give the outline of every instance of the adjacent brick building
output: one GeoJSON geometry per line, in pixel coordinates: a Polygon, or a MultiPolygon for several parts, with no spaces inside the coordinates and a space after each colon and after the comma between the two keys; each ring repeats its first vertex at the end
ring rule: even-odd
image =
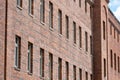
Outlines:
{"type": "Polygon", "coordinates": [[[119,43],[120,45],[119,41],[120,31],[119,26],[120,28],[120,23],[115,17],[108,7],[109,0],[94,0],[93,21],[93,69],[94,79],[97,80],[120,80],[120,73],[119,71],[120,67],[120,63],[119,56],[120,58],[119,47],[119,43]]]}
{"type": "Polygon", "coordinates": [[[120,24],[113,14],[108,8],[107,5],[109,1],[107,0],[50,0],[1,0],[0,3],[0,80],[115,80],[120,80],[120,70],[119,37],[119,30],[120,24]]]}

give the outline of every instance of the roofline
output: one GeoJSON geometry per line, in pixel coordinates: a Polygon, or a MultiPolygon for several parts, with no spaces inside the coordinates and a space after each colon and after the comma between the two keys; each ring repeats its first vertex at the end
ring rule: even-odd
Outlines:
{"type": "Polygon", "coordinates": [[[120,22],[113,13],[110,9],[109,7],[108,10],[114,18],[119,24],[120,26],[120,22]]]}

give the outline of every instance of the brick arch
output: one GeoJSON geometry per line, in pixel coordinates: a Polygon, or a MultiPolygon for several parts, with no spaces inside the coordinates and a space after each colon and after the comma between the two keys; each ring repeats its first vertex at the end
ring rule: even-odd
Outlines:
{"type": "Polygon", "coordinates": [[[103,8],[105,17],[106,27],[107,25],[107,9],[105,5],[103,5],[103,8]]]}

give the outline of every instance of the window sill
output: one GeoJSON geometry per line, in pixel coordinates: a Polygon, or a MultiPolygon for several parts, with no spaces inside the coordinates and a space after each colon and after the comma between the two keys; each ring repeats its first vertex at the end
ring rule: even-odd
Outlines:
{"type": "Polygon", "coordinates": [[[66,38],[66,41],[69,42],[69,38],[66,38]]]}
{"type": "Polygon", "coordinates": [[[82,46],[79,46],[79,49],[82,49],[82,46]]]}
{"type": "Polygon", "coordinates": [[[88,51],[85,51],[86,54],[88,54],[88,51]]]}
{"type": "Polygon", "coordinates": [[[41,76],[38,77],[43,80],[45,79],[45,78],[41,76]]]}
{"type": "Polygon", "coordinates": [[[62,34],[59,33],[58,35],[61,37],[62,37],[62,34]]]}
{"type": "Polygon", "coordinates": [[[53,28],[51,27],[48,28],[52,31],[53,31],[53,28]]]}
{"type": "Polygon", "coordinates": [[[33,18],[34,17],[33,14],[29,13],[29,16],[33,18]]]}
{"type": "Polygon", "coordinates": [[[45,25],[45,22],[41,21],[39,22],[43,25],[45,25]]]}
{"type": "Polygon", "coordinates": [[[74,43],[73,44],[76,48],[76,43],[74,43]]]}
{"type": "Polygon", "coordinates": [[[16,66],[14,66],[14,69],[18,71],[21,71],[19,70],[21,69],[16,66]]]}
{"type": "Polygon", "coordinates": [[[21,10],[22,10],[22,7],[18,5],[17,4],[17,8],[21,10]]]}
{"type": "Polygon", "coordinates": [[[34,74],[33,73],[28,71],[27,73],[30,75],[34,74]]]}

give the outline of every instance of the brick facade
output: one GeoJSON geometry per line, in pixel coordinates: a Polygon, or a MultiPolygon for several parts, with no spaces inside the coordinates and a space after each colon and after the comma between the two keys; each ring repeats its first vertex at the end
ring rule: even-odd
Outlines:
{"type": "MultiPolygon", "coordinates": [[[[92,78],[95,80],[113,80],[114,79],[119,80],[119,76],[120,74],[114,71],[116,73],[113,73],[114,78],[112,79],[111,77],[111,73],[113,69],[110,68],[110,56],[109,54],[111,49],[115,52],[117,56],[120,56],[119,54],[118,47],[119,47],[118,43],[115,43],[116,48],[111,44],[109,44],[113,41],[109,35],[109,26],[110,26],[109,22],[113,22],[116,26],[119,33],[119,28],[120,24],[115,18],[112,13],[108,10],[106,1],[96,0],[94,2],[94,4],[92,0],[86,0],[86,4],[84,0],[80,0],[82,4],[79,4],[79,0],[71,0],[73,1],[65,0],[63,1],[59,0],[44,0],[45,5],[44,8],[44,22],[39,21],[41,17],[40,10],[40,1],[42,0],[32,0],[34,1],[33,8],[33,15],[29,14],[29,9],[28,11],[29,4],[29,0],[22,0],[22,7],[18,6],[16,0],[1,0],[0,3],[0,14],[1,18],[0,25],[0,46],[1,50],[0,59],[1,63],[0,64],[0,80],[49,80],[49,55],[52,54],[53,56],[53,67],[52,72],[53,80],[59,80],[58,68],[59,64],[59,58],[60,60],[62,65],[61,66],[61,71],[62,75],[61,76],[62,80],[66,80],[66,62],[68,62],[69,67],[68,72],[69,70],[69,77],[68,75],[69,80],[79,80],[80,78],[80,68],[82,71],[82,80],[92,80],[92,78]],[[19,36],[21,40],[20,43],[20,69],[16,68],[15,65],[15,48],[16,36],[19,36]],[[29,41],[33,45],[32,52],[32,72],[30,75],[28,72],[28,45],[29,41]],[[44,77],[40,77],[40,49],[44,50],[44,65],[43,67],[44,77]],[[50,28],[49,21],[49,1],[53,4],[53,28],[50,28]],[[58,22],[58,11],[61,10],[62,16],[62,34],[59,33],[58,22]],[[69,38],[66,37],[66,21],[65,16],[67,15],[69,19],[69,38]],[[76,24],[76,43],[74,43],[74,31],[73,22],[77,23],[76,24]],[[103,20],[105,23],[105,41],[103,38],[103,20]],[[104,58],[106,61],[106,76],[104,79],[104,58]],[[79,30],[81,26],[81,47],[80,44],[80,37],[79,30]],[[7,5],[7,9],[6,10],[6,5],[7,5]],[[5,15],[6,13],[7,11],[7,15],[5,15]],[[7,4],[6,3],[5,1],[7,1],[7,4]],[[6,44],[7,46],[4,45],[6,44]]],[[[117,69],[118,71],[118,66],[117,69]]]]}
{"type": "Polygon", "coordinates": [[[94,4],[93,21],[94,26],[93,27],[93,69],[94,79],[97,80],[119,80],[120,78],[120,73],[118,71],[119,65],[120,65],[118,57],[120,56],[119,53],[119,34],[120,36],[119,31],[120,23],[115,17],[108,7],[107,5],[109,1],[110,0],[95,0],[94,4]],[[112,60],[112,65],[115,67],[111,67],[111,62],[112,60]],[[112,51],[112,59],[111,56],[111,49],[112,51]],[[111,33],[111,31],[113,36],[112,38],[111,33]],[[112,27],[111,25],[112,23],[112,27]]]}

